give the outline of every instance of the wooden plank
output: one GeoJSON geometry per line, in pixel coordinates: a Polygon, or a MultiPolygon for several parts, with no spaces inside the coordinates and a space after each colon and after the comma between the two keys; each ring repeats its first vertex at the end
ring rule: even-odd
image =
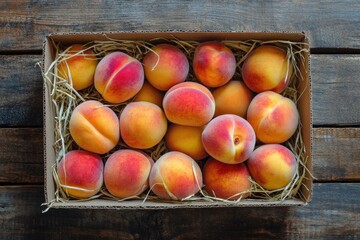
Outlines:
{"type": "Polygon", "coordinates": [[[311,55],[311,72],[313,84],[313,114],[314,124],[319,125],[360,125],[360,100],[359,96],[360,88],[360,61],[360,55],[311,55]]]}
{"type": "Polygon", "coordinates": [[[1,225],[0,238],[5,239],[11,238],[42,239],[94,239],[105,238],[128,239],[244,239],[343,239],[358,239],[360,235],[360,202],[358,197],[360,193],[360,183],[320,183],[314,185],[314,199],[307,207],[277,208],[272,207],[264,208],[224,208],[153,210],[122,210],[100,209],[94,210],[72,209],[50,209],[48,213],[42,214],[40,205],[44,200],[42,186],[6,186],[0,187],[0,221],[1,225]]]}
{"type": "MultiPolygon", "coordinates": [[[[360,91],[360,55],[313,55],[311,57],[311,67],[313,98],[313,121],[315,125],[340,125],[355,126],[360,125],[360,98],[357,97],[360,91]]],[[[42,126],[42,79],[39,67],[35,67],[36,62],[40,61],[41,57],[38,55],[0,55],[0,97],[0,126],[42,126]]]]}
{"type": "MultiPolygon", "coordinates": [[[[313,165],[314,175],[317,181],[360,181],[360,148],[359,144],[360,136],[360,128],[314,128],[313,157],[313,165]]],[[[43,134],[41,128],[0,128],[0,183],[43,183],[43,134]]]]}
{"type": "Polygon", "coordinates": [[[314,141],[313,146],[313,168],[315,177],[320,181],[360,181],[360,128],[315,128],[313,134],[314,141]]]}
{"type": "Polygon", "coordinates": [[[220,1],[166,1],[162,2],[142,1],[135,4],[131,1],[78,1],[69,3],[68,1],[30,1],[24,0],[14,1],[9,0],[0,2],[0,51],[29,49],[34,50],[40,50],[44,37],[50,33],[82,31],[130,31],[143,30],[147,31],[164,30],[230,31],[306,31],[311,41],[311,48],[359,48],[360,44],[358,40],[359,36],[360,2],[355,0],[329,2],[325,0],[319,1],[268,1],[259,3],[255,1],[240,2],[236,1],[229,1],[225,4],[220,1]]]}
{"type": "Polygon", "coordinates": [[[0,55],[0,126],[42,126],[42,80],[40,68],[34,65],[42,58],[38,55],[0,55]]]}
{"type": "Polygon", "coordinates": [[[43,138],[42,129],[38,128],[0,128],[0,183],[43,183],[44,168],[43,159],[43,138]]]}

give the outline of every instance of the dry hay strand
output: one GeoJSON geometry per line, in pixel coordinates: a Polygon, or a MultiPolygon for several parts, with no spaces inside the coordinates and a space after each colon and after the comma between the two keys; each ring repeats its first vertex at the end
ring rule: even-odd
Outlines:
{"type": "MultiPolygon", "coordinates": [[[[49,209],[54,202],[65,202],[72,199],[64,189],[58,178],[56,170],[60,161],[65,155],[69,151],[79,148],[74,142],[69,133],[69,122],[71,114],[74,108],[82,102],[89,100],[96,100],[111,108],[115,113],[119,115],[123,109],[132,99],[120,104],[110,104],[105,101],[93,86],[77,92],[72,86],[71,76],[69,82],[59,76],[57,68],[58,64],[75,55],[73,54],[68,54],[68,48],[52,42],[56,54],[54,60],[50,65],[48,69],[42,69],[42,73],[45,84],[47,87],[54,111],[55,130],[55,137],[54,148],[56,156],[55,163],[52,167],[53,176],[56,186],[55,197],[54,201],[46,204],[49,209]]],[[[307,64],[302,54],[303,52],[308,51],[305,43],[275,40],[269,41],[247,40],[249,41],[221,41],[232,50],[237,62],[237,71],[232,79],[241,80],[241,67],[243,62],[251,51],[260,45],[271,44],[286,50],[289,62],[293,73],[289,81],[288,86],[282,94],[297,103],[302,94],[298,92],[298,84],[305,79],[301,74],[300,67],[307,64]]],[[[141,62],[146,53],[150,52],[153,46],[160,43],[166,43],[174,45],[184,52],[190,63],[191,63],[195,49],[200,42],[180,40],[175,38],[167,39],[159,38],[148,41],[143,41],[121,40],[108,38],[106,41],[95,41],[88,43],[83,51],[90,49],[94,52],[93,56],[100,60],[106,55],[115,51],[121,51],[137,59],[141,62]]],[[[272,201],[280,201],[295,198],[304,200],[303,194],[299,190],[303,183],[304,176],[308,173],[312,176],[306,166],[307,161],[305,147],[302,138],[300,122],[298,128],[292,138],[284,144],[295,154],[297,162],[297,171],[290,183],[283,188],[275,191],[269,191],[264,189],[252,180],[252,186],[249,199],[258,199],[272,201]]],[[[100,193],[90,198],[76,201],[85,201],[97,198],[110,199],[118,201],[133,199],[141,199],[144,201],[164,202],[164,200],[158,199],[151,191],[151,187],[146,194],[138,196],[133,196],[126,199],[120,199],[114,198],[104,187],[100,193]]],[[[234,195],[240,197],[236,200],[221,199],[211,196],[199,186],[199,193],[193,196],[180,200],[185,202],[190,201],[213,201],[237,204],[243,200],[241,196],[247,192],[238,193],[234,195]]],[[[156,161],[160,157],[168,151],[163,140],[159,144],[150,149],[143,150],[156,161]]],[[[115,151],[121,149],[129,147],[120,140],[119,144],[110,152],[101,156],[104,161],[115,151]]],[[[187,81],[197,81],[191,64],[187,81]]]]}

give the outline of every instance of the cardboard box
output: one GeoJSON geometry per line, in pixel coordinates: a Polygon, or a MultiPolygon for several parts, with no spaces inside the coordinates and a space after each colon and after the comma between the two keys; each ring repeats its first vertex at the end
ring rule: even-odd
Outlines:
{"type": "Polygon", "coordinates": [[[55,45],[59,43],[63,45],[70,45],[76,43],[85,44],[95,40],[104,41],[111,39],[146,41],[153,39],[170,39],[191,40],[201,42],[211,40],[223,40],[244,41],[250,39],[264,41],[271,40],[296,42],[303,45],[306,50],[301,53],[304,64],[300,64],[299,67],[303,79],[299,81],[298,92],[302,93],[298,103],[298,107],[301,119],[302,127],[301,132],[306,152],[306,166],[307,170],[299,191],[301,192],[302,198],[279,201],[272,201],[256,199],[245,199],[236,204],[219,201],[197,201],[173,202],[133,200],[125,201],[117,201],[102,199],[96,199],[88,201],[76,201],[72,200],[64,202],[58,201],[55,197],[56,186],[53,177],[53,169],[56,154],[53,146],[55,141],[54,134],[55,125],[54,116],[54,109],[50,95],[51,90],[49,85],[45,80],[44,85],[44,134],[45,196],[45,200],[48,206],[59,208],[118,208],[133,209],[190,208],[218,207],[281,206],[305,205],[311,200],[312,194],[312,179],[311,175],[312,167],[311,161],[312,135],[311,87],[310,74],[308,38],[302,33],[293,33],[275,32],[271,33],[263,32],[255,32],[251,33],[241,32],[110,32],[106,33],[76,33],[54,34],[47,36],[44,42],[43,57],[43,72],[49,68],[55,57],[55,45]]]}

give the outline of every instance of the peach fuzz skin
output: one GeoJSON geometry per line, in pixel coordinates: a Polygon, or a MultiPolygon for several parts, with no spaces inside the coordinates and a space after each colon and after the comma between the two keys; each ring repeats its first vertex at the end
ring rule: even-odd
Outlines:
{"type": "Polygon", "coordinates": [[[290,150],[283,146],[279,144],[265,144],[256,149],[251,155],[247,162],[247,165],[250,171],[252,177],[259,185],[268,190],[273,190],[282,188],[289,184],[294,175],[297,168],[296,160],[294,154],[290,150]]]}
{"type": "Polygon", "coordinates": [[[123,149],[115,152],[110,155],[105,164],[104,173],[104,181],[106,188],[110,193],[112,195],[118,198],[126,198],[140,195],[142,193],[149,187],[148,180],[151,168],[154,163],[152,159],[144,153],[134,150],[127,149],[123,149]]]}
{"type": "Polygon", "coordinates": [[[74,150],[68,152],[62,159],[59,164],[57,170],[58,179],[63,186],[62,187],[67,194],[72,197],[81,199],[84,198],[88,198],[98,193],[102,186],[103,182],[103,162],[99,155],[91,153],[86,151],[80,150],[74,150]]]}
{"type": "Polygon", "coordinates": [[[199,44],[195,50],[193,61],[193,66],[194,72],[198,80],[203,84],[208,87],[218,87],[223,85],[227,83],[232,78],[235,73],[236,69],[236,60],[231,50],[223,44],[219,42],[210,42],[212,41],[199,44]]]}
{"type": "Polygon", "coordinates": [[[230,114],[226,114],[217,117],[212,120],[206,126],[202,134],[202,140],[204,148],[210,156],[221,162],[229,164],[235,164],[243,162],[249,157],[255,146],[256,138],[254,131],[249,123],[244,119],[236,115],[230,114]]]}
{"type": "Polygon", "coordinates": [[[105,100],[111,103],[120,103],[130,99],[136,95],[140,90],[144,82],[144,71],[141,63],[137,60],[124,53],[120,52],[114,52],[105,56],[99,63],[96,69],[94,78],[94,82],[96,90],[100,93],[105,100]]]}
{"type": "Polygon", "coordinates": [[[84,46],[77,44],[75,44],[70,46],[65,54],[65,59],[60,61],[58,64],[58,76],[63,79],[67,80],[68,83],[72,84],[73,88],[78,91],[86,88],[90,86],[94,83],[94,76],[98,61],[94,53],[91,49],[85,50],[84,46]]]}
{"type": "Polygon", "coordinates": [[[288,98],[284,97],[277,93],[270,91],[265,91],[255,96],[249,106],[247,114],[247,119],[252,126],[256,134],[258,140],[264,143],[281,143],[287,141],[295,132],[297,128],[299,120],[299,115],[295,103],[288,98]]]}
{"type": "Polygon", "coordinates": [[[158,159],[153,166],[150,174],[149,181],[150,187],[152,190],[159,198],[169,200],[181,200],[191,196],[197,193],[201,188],[203,184],[202,175],[200,168],[196,162],[192,158],[185,154],[180,152],[172,151],[165,154],[158,159]]]}
{"type": "Polygon", "coordinates": [[[231,81],[224,85],[215,89],[212,93],[215,100],[215,116],[226,114],[234,114],[244,118],[246,118],[247,109],[254,95],[247,87],[242,81],[231,81]]]}
{"type": "Polygon", "coordinates": [[[167,148],[171,151],[179,151],[185,153],[191,157],[195,160],[199,160],[203,159],[208,156],[208,155],[204,148],[202,144],[201,135],[204,127],[198,127],[184,126],[175,124],[171,124],[168,128],[165,138],[165,143],[167,148]]]}
{"type": "Polygon", "coordinates": [[[164,91],[181,82],[185,81],[188,75],[189,71],[189,63],[185,55],[181,50],[174,46],[169,44],[161,44],[152,48],[152,51],[149,51],[145,56],[143,61],[145,74],[147,80],[156,88],[164,91]]]}
{"type": "Polygon", "coordinates": [[[165,93],[155,88],[150,84],[146,81],[145,81],[141,89],[134,98],[133,101],[134,102],[144,101],[149,102],[155,104],[160,107],[162,107],[162,103],[165,93]]]}
{"type": "Polygon", "coordinates": [[[244,163],[234,164],[226,164],[218,161],[210,157],[206,162],[204,166],[203,171],[204,187],[208,194],[214,197],[230,200],[234,200],[247,198],[250,194],[251,183],[249,179],[250,178],[250,174],[245,164],[244,163]]]}
{"type": "Polygon", "coordinates": [[[204,86],[200,84],[193,82],[185,82],[176,85],[169,89],[165,95],[163,101],[163,105],[164,111],[168,120],[173,123],[181,125],[190,126],[202,126],[209,122],[212,118],[214,114],[215,110],[215,102],[213,97],[210,91],[204,86]]]}
{"type": "Polygon", "coordinates": [[[145,149],[150,148],[154,146],[160,142],[165,135],[167,130],[167,120],[161,108],[154,104],[147,102],[133,102],[126,105],[122,112],[120,116],[120,128],[121,136],[124,142],[129,146],[133,148],[141,149],[145,149]]]}
{"type": "Polygon", "coordinates": [[[246,85],[254,92],[259,93],[264,91],[271,90],[278,93],[282,92],[286,87],[292,74],[292,68],[288,61],[286,52],[282,49],[274,46],[264,45],[257,48],[250,53],[246,59],[242,67],[242,77],[246,85]]]}
{"type": "Polygon", "coordinates": [[[104,154],[108,152],[116,146],[120,137],[119,124],[119,120],[116,114],[108,107],[97,101],[90,100],[82,103],[73,110],[70,120],[69,127],[70,133],[76,144],[85,150],[100,154],[104,154]]]}

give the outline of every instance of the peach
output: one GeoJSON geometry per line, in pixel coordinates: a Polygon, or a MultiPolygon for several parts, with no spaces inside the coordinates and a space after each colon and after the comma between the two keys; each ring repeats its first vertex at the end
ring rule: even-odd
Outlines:
{"type": "Polygon", "coordinates": [[[278,47],[267,45],[262,46],[258,47],[250,53],[244,62],[242,68],[242,77],[246,85],[254,92],[259,93],[265,91],[270,90],[274,91],[278,93],[282,92],[287,86],[289,81],[292,74],[292,68],[289,62],[286,51],[278,47]]]}
{"type": "Polygon", "coordinates": [[[61,160],[58,166],[57,171],[58,178],[62,187],[66,194],[72,197],[81,199],[82,198],[88,198],[98,193],[102,186],[103,182],[103,162],[99,155],[85,151],[81,150],[72,150],[67,153],[61,160]]]}
{"type": "Polygon", "coordinates": [[[179,125],[175,124],[171,124],[168,129],[165,138],[165,143],[167,148],[171,151],[179,151],[184,153],[191,157],[195,160],[200,160],[204,158],[208,155],[204,148],[202,144],[201,135],[204,127],[195,127],[179,125]]]}
{"type": "Polygon", "coordinates": [[[86,47],[79,44],[75,44],[70,46],[64,54],[64,58],[59,61],[57,68],[59,77],[65,79],[68,83],[72,85],[75,90],[81,90],[86,88],[90,86],[94,83],[94,77],[95,71],[98,61],[94,53],[91,49],[86,49],[86,47]]]}
{"type": "Polygon", "coordinates": [[[202,186],[202,174],[199,166],[192,158],[185,154],[180,152],[172,151],[165,154],[158,159],[153,166],[150,174],[149,181],[150,187],[155,194],[161,199],[174,200],[182,200],[192,196],[198,192],[202,186]]]}
{"type": "Polygon", "coordinates": [[[86,150],[100,154],[104,154],[108,152],[116,146],[120,137],[119,124],[119,120],[116,114],[110,108],[95,100],[89,100],[78,105],[72,112],[69,125],[70,134],[77,145],[86,150]]]}
{"type": "Polygon", "coordinates": [[[247,109],[253,97],[253,94],[246,86],[242,81],[231,81],[226,84],[214,90],[212,93],[215,100],[215,116],[226,114],[234,114],[244,118],[246,118],[247,109]]]}
{"type": "Polygon", "coordinates": [[[213,97],[210,91],[204,86],[198,83],[192,82],[184,82],[176,85],[169,89],[165,95],[163,101],[163,105],[164,111],[168,120],[173,123],[181,125],[190,126],[202,126],[209,122],[212,118],[214,114],[215,110],[215,102],[213,97]]]}
{"type": "Polygon", "coordinates": [[[249,179],[250,178],[250,174],[245,164],[244,163],[234,164],[228,164],[220,162],[210,157],[206,162],[203,169],[204,187],[208,194],[214,197],[231,200],[243,199],[249,196],[250,194],[251,183],[249,179]]]}
{"type": "Polygon", "coordinates": [[[137,94],[133,100],[133,102],[145,101],[148,102],[153,103],[160,107],[162,107],[162,103],[164,95],[165,95],[164,92],[161,91],[155,88],[150,84],[146,81],[145,81],[142,88],[141,89],[137,94]]]}
{"type": "Polygon", "coordinates": [[[110,194],[118,198],[125,198],[137,196],[144,192],[149,186],[148,181],[149,176],[152,165],[154,164],[152,159],[144,153],[135,150],[127,149],[123,149],[115,152],[110,155],[105,164],[104,173],[104,182],[106,187],[110,194]]]}
{"type": "Polygon", "coordinates": [[[185,55],[181,50],[174,46],[169,44],[159,44],[146,54],[143,60],[144,66],[145,75],[148,81],[156,88],[163,91],[167,90],[172,87],[172,86],[185,81],[188,75],[189,71],[189,64],[188,60],[185,55]]]}
{"type": "Polygon", "coordinates": [[[245,119],[233,114],[225,114],[217,117],[210,121],[206,126],[202,134],[202,140],[204,148],[210,156],[221,162],[231,164],[235,164],[243,162],[249,157],[255,146],[256,138],[254,131],[249,123],[245,119]]]}
{"type": "Polygon", "coordinates": [[[144,80],[144,71],[142,66],[140,62],[134,58],[124,53],[120,52],[114,52],[105,56],[99,63],[96,69],[94,78],[94,82],[96,90],[100,93],[105,100],[111,103],[120,103],[125,101],[135,96],[139,92],[142,87],[144,80]]]}
{"type": "Polygon", "coordinates": [[[250,171],[252,177],[259,185],[268,190],[273,190],[282,188],[289,184],[294,175],[297,168],[297,163],[294,154],[290,150],[283,146],[279,144],[266,144],[257,148],[251,155],[247,162],[248,167],[250,171]]]}
{"type": "Polygon", "coordinates": [[[195,50],[193,61],[193,66],[194,72],[198,80],[203,84],[208,87],[218,87],[223,85],[227,83],[232,78],[235,73],[236,69],[236,61],[235,57],[230,49],[220,42],[211,41],[199,44],[195,50]]]}
{"type": "Polygon", "coordinates": [[[133,148],[141,149],[145,149],[150,148],[154,146],[160,142],[165,135],[167,130],[167,120],[161,108],[154,104],[147,102],[133,102],[128,104],[123,110],[120,116],[120,130],[122,138],[127,145],[133,148]]]}
{"type": "Polygon", "coordinates": [[[287,141],[295,132],[297,128],[299,120],[299,115],[295,104],[292,100],[272,91],[265,91],[255,96],[249,106],[247,114],[247,119],[254,129],[258,140],[264,143],[281,143],[287,141]]]}

